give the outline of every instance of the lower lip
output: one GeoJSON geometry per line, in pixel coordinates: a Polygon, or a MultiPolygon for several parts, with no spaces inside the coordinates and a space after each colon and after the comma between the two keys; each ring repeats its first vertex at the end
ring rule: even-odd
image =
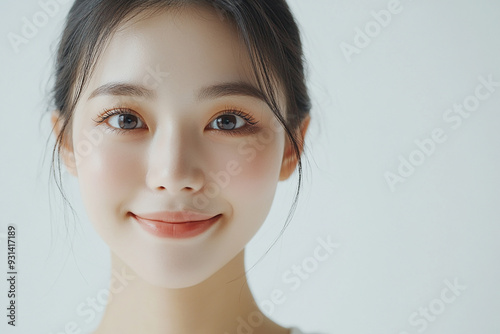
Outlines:
{"type": "Polygon", "coordinates": [[[181,239],[194,237],[201,234],[206,231],[220,219],[221,214],[218,215],[206,220],[178,223],[172,223],[162,222],[144,219],[134,215],[133,216],[142,228],[146,231],[156,236],[164,238],[170,238],[181,239]]]}

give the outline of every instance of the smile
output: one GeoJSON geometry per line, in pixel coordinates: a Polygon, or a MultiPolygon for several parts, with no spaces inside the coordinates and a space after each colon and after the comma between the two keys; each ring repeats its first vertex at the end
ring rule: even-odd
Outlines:
{"type": "Polygon", "coordinates": [[[220,214],[213,216],[189,212],[157,212],[159,213],[143,214],[137,215],[132,213],[133,217],[144,230],[158,237],[181,239],[194,237],[201,234],[206,231],[219,220],[222,214],[220,214]]]}

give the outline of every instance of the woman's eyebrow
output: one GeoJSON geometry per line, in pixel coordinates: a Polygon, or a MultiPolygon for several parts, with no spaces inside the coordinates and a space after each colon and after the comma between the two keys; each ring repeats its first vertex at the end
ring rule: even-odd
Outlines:
{"type": "MultiPolygon", "coordinates": [[[[266,95],[259,89],[249,83],[241,81],[236,82],[226,82],[212,85],[201,88],[197,93],[196,96],[198,100],[213,99],[226,96],[246,96],[259,99],[267,103],[266,95]]],[[[124,82],[111,82],[103,85],[94,90],[89,96],[88,100],[98,96],[108,95],[117,96],[131,96],[151,99],[156,97],[156,92],[147,88],[146,86],[124,82]]]]}
{"type": "Polygon", "coordinates": [[[203,88],[199,90],[198,95],[198,100],[202,100],[211,98],[214,99],[220,97],[236,95],[242,96],[246,96],[256,98],[261,100],[267,103],[267,99],[265,95],[261,90],[250,84],[242,81],[236,82],[227,82],[208,86],[203,88]]]}
{"type": "Polygon", "coordinates": [[[130,83],[120,82],[111,82],[103,85],[94,90],[90,95],[88,100],[98,96],[110,95],[115,96],[128,96],[148,98],[152,98],[156,97],[155,91],[149,89],[144,86],[130,83]]]}

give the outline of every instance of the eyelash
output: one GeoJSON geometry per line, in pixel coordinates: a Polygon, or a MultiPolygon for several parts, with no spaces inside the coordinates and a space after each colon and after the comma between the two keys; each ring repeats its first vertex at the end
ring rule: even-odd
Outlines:
{"type": "MultiPolygon", "coordinates": [[[[242,118],[248,124],[240,128],[233,130],[229,130],[211,129],[214,131],[221,132],[228,135],[238,135],[248,133],[255,133],[259,128],[255,125],[260,122],[254,118],[252,114],[244,112],[242,109],[235,108],[230,106],[226,106],[224,111],[216,115],[209,123],[210,124],[216,119],[222,116],[229,115],[235,115],[242,118]]],[[[92,120],[99,125],[105,122],[109,118],[113,116],[118,115],[124,114],[133,115],[142,120],[136,113],[129,109],[124,107],[117,107],[109,109],[104,109],[101,114],[96,118],[92,120]]],[[[139,129],[122,129],[109,126],[108,127],[109,130],[120,134],[139,129]]]]}
{"type": "MultiPolygon", "coordinates": [[[[137,117],[138,118],[140,118],[136,113],[129,109],[122,107],[116,107],[114,108],[108,109],[104,109],[101,114],[97,118],[92,120],[95,122],[99,125],[103,123],[109,118],[116,115],[127,114],[133,115],[137,117]]],[[[107,126],[107,130],[121,134],[134,130],[138,130],[136,129],[124,129],[116,128],[111,126],[107,126]]]]}
{"type": "Polygon", "coordinates": [[[224,111],[216,115],[209,123],[211,123],[216,119],[222,116],[229,115],[235,115],[241,117],[247,124],[240,128],[232,130],[227,130],[211,129],[214,131],[220,132],[225,134],[234,136],[238,135],[255,133],[259,129],[257,125],[258,121],[254,118],[252,114],[245,112],[241,109],[235,108],[230,106],[226,106],[224,111]]]}

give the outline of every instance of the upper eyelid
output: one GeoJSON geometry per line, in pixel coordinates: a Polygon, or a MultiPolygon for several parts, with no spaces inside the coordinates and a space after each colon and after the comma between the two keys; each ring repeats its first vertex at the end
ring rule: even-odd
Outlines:
{"type": "MultiPolygon", "coordinates": [[[[117,114],[131,114],[139,118],[144,119],[139,113],[127,107],[122,107],[116,106],[118,107],[108,108],[104,109],[98,116],[92,119],[95,121],[113,116],[117,114]]],[[[236,107],[229,106],[225,107],[212,118],[215,118],[227,114],[235,114],[238,116],[243,117],[245,116],[250,119],[254,119],[253,113],[245,111],[243,109],[236,107]]]]}
{"type": "Polygon", "coordinates": [[[255,118],[252,113],[250,113],[240,110],[236,108],[231,108],[233,109],[227,109],[218,113],[213,117],[209,123],[210,123],[217,118],[224,115],[235,115],[242,118],[251,125],[256,125],[259,121],[255,119],[255,118]]]}
{"type": "Polygon", "coordinates": [[[99,124],[103,123],[106,120],[110,117],[119,114],[131,114],[140,118],[144,121],[143,118],[131,109],[122,107],[115,107],[113,108],[105,109],[96,117],[92,120],[99,124]]]}

